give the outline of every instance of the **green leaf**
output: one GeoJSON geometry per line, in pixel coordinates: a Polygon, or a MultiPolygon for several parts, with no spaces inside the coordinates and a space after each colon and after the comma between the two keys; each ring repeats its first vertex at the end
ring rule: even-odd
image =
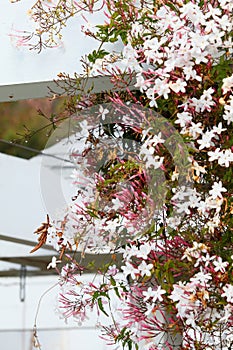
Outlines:
{"type": "Polygon", "coordinates": [[[116,282],[114,278],[113,278],[111,275],[110,280],[112,286],[116,286],[116,282]]]}
{"type": "Polygon", "coordinates": [[[95,50],[91,53],[88,56],[88,60],[92,63],[96,63],[94,62],[98,59],[101,59],[105,57],[105,56],[109,54],[110,53],[102,49],[100,50],[95,51],[97,50],[95,50]]]}
{"type": "Polygon", "coordinates": [[[100,298],[98,298],[97,301],[99,309],[108,317],[109,317],[108,313],[105,311],[103,306],[102,299],[100,298]]]}
{"type": "Polygon", "coordinates": [[[114,287],[115,294],[116,294],[118,298],[121,298],[117,287],[114,287]]]}

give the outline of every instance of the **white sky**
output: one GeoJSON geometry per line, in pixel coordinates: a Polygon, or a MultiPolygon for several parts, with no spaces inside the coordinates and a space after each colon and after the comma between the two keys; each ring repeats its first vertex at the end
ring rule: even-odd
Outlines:
{"type": "MultiPolygon", "coordinates": [[[[92,39],[86,37],[80,33],[81,24],[85,23],[82,18],[70,21],[64,33],[63,47],[45,50],[39,54],[34,51],[29,51],[27,47],[18,48],[13,44],[12,39],[9,35],[16,30],[30,30],[34,24],[27,14],[28,11],[35,0],[22,0],[16,3],[11,3],[10,0],[1,0],[0,21],[0,45],[1,50],[0,61],[0,85],[4,85],[16,83],[51,80],[55,79],[58,73],[63,72],[71,74],[74,72],[81,72],[80,58],[85,54],[89,53],[94,49],[96,49],[98,44],[92,39]]],[[[100,15],[95,14],[90,21],[93,23],[99,23],[100,19],[100,15]]]]}
{"type": "MultiPolygon", "coordinates": [[[[19,296],[19,278],[0,278],[0,307],[1,311],[0,322],[0,343],[4,345],[4,350],[10,350],[14,349],[21,350],[32,350],[32,333],[35,317],[39,301],[43,294],[48,291],[41,300],[37,321],[38,335],[42,350],[114,350],[115,347],[109,347],[103,340],[99,338],[100,332],[95,327],[98,317],[94,314],[84,323],[82,327],[78,326],[76,321],[69,319],[67,324],[55,311],[58,289],[59,288],[55,286],[57,282],[57,277],[53,276],[48,277],[45,276],[41,277],[26,277],[25,301],[21,302],[19,296]],[[47,290],[54,286],[50,291],[47,290]],[[25,330],[23,333],[19,330],[25,330]]],[[[103,321],[101,322],[106,322],[106,318],[103,316],[99,318],[103,321]]],[[[88,281],[92,276],[85,276],[88,281]]]]}

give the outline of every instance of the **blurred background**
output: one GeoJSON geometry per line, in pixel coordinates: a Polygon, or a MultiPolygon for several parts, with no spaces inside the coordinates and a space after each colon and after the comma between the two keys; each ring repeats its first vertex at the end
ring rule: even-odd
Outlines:
{"type": "Polygon", "coordinates": [[[19,157],[28,159],[38,154],[31,149],[39,150],[43,150],[50,135],[52,126],[51,123],[51,119],[58,113],[64,109],[64,99],[61,98],[54,100],[47,98],[42,99],[24,100],[21,101],[5,102],[0,103],[0,152],[3,153],[19,157]]]}

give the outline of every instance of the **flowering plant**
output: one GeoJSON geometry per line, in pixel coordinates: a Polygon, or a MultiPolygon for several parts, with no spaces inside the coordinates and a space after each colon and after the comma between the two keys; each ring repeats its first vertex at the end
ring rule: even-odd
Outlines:
{"type": "MultiPolygon", "coordinates": [[[[61,293],[59,299],[61,313],[66,318],[71,316],[83,322],[93,308],[112,320],[102,327],[102,336],[112,344],[117,344],[129,349],[229,349],[233,343],[233,257],[232,240],[233,217],[232,180],[233,144],[232,132],[233,112],[233,51],[232,47],[233,25],[232,0],[188,1],[114,1],[106,0],[100,8],[106,17],[105,23],[92,28],[89,24],[83,26],[83,32],[101,42],[98,49],[88,55],[84,60],[87,76],[105,75],[111,78],[115,92],[95,95],[88,91],[73,99],[72,112],[76,112],[73,119],[78,126],[78,147],[72,146],[70,156],[76,168],[73,174],[76,194],[63,219],[48,225],[46,237],[64,254],[67,249],[82,249],[81,263],[75,256],[66,255],[69,261],[60,271],[61,293]],[[110,253],[111,259],[98,269],[97,274],[102,276],[101,282],[84,283],[81,276],[85,269],[85,252],[102,252],[110,253]],[[122,50],[114,53],[103,45],[121,42],[122,50]],[[112,303],[114,293],[119,301],[114,311],[112,303]],[[116,260],[119,253],[122,257],[121,262],[116,260]]],[[[64,0],[57,3],[38,1],[32,10],[32,15],[42,26],[37,32],[42,43],[43,35],[51,34],[45,44],[49,46],[55,39],[51,35],[59,31],[57,26],[51,25],[45,31],[48,19],[44,14],[56,14],[60,27],[67,18],[82,10],[95,11],[94,2],[83,4],[64,0]]]]}

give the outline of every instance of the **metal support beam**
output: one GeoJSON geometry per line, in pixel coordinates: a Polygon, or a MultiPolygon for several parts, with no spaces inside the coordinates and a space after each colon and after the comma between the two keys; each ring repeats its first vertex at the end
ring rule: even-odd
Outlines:
{"type": "MultiPolygon", "coordinates": [[[[50,263],[52,258],[55,254],[37,256],[32,254],[31,256],[11,257],[6,257],[0,258],[0,261],[2,261],[19,265],[19,270],[14,269],[10,269],[7,271],[0,271],[0,277],[9,276],[19,276],[19,272],[22,265],[31,267],[38,268],[38,270],[31,271],[27,268],[27,275],[43,275],[56,274],[56,271],[53,269],[47,269],[48,264],[50,263]]],[[[85,257],[82,258],[82,252],[69,252],[69,255],[75,255],[76,261],[81,261],[80,266],[84,266],[89,267],[82,272],[87,273],[96,273],[96,271],[108,263],[112,262],[112,258],[111,254],[85,254],[85,257]]],[[[122,261],[122,254],[114,255],[114,264],[120,268],[122,261]]],[[[69,261],[64,257],[62,263],[58,265],[58,269],[59,268],[69,261]]]]}
{"type": "MultiPolygon", "coordinates": [[[[23,245],[30,246],[34,247],[37,243],[37,242],[30,241],[28,240],[22,239],[15,237],[8,236],[0,234],[0,242],[1,240],[5,241],[19,244],[23,245]]],[[[47,250],[51,250],[55,251],[55,250],[52,246],[48,245],[43,245],[43,249],[47,250]]]]}
{"type": "MultiPolygon", "coordinates": [[[[44,81],[18,84],[4,85],[0,85],[0,102],[8,102],[21,100],[51,97],[51,91],[65,96],[66,95],[65,91],[62,87],[66,85],[65,80],[58,80],[56,81],[44,81]]],[[[111,81],[111,76],[99,76],[97,77],[91,77],[86,80],[85,85],[85,90],[92,89],[92,93],[97,93],[109,91],[114,89],[114,85],[111,81]]],[[[69,81],[74,83],[74,87],[75,89],[76,79],[72,79],[69,81]]],[[[82,91],[77,87],[77,94],[82,91]]],[[[117,90],[122,90],[124,87],[120,88],[117,90]]],[[[133,83],[131,83],[131,87],[133,88],[133,83]]]]}

